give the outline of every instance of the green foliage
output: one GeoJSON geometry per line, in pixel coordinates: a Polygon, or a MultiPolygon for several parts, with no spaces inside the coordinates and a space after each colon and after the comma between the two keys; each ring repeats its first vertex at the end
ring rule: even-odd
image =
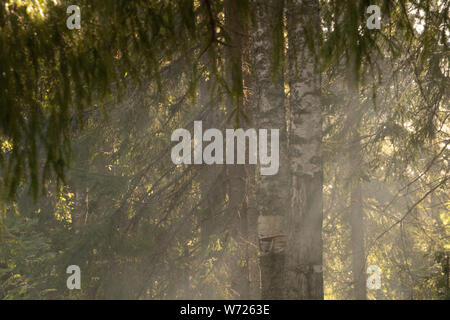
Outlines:
{"type": "MultiPolygon", "coordinates": [[[[218,42],[215,27],[211,22],[216,8],[205,5],[206,1],[199,6],[192,1],[81,1],[76,4],[82,8],[82,29],[70,30],[65,26],[67,15],[65,11],[70,2],[64,1],[56,5],[51,1],[46,2],[42,14],[35,13],[31,5],[27,11],[27,3],[5,2],[0,5],[0,119],[0,140],[11,145],[11,150],[0,153],[1,182],[3,199],[13,199],[21,181],[30,179],[34,197],[55,172],[60,182],[65,182],[65,171],[69,166],[72,158],[71,145],[71,129],[84,123],[86,113],[94,107],[99,108],[106,102],[120,100],[124,89],[129,85],[139,84],[141,89],[153,85],[161,91],[164,66],[174,59],[181,59],[185,62],[182,66],[188,73],[192,72],[190,86],[195,89],[197,61],[207,51],[212,54],[218,42]],[[206,40],[203,35],[211,32],[215,36],[206,40]]],[[[215,65],[215,61],[211,60],[213,72],[221,74],[215,65]]]]}

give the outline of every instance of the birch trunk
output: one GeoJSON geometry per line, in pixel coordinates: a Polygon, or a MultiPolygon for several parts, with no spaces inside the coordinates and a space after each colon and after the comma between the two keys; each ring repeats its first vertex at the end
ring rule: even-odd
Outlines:
{"type": "MultiPolygon", "coordinates": [[[[280,2],[273,0],[255,0],[256,17],[253,43],[254,57],[254,94],[255,108],[258,128],[267,129],[279,129],[280,136],[279,145],[279,170],[276,175],[268,176],[259,175],[259,169],[257,173],[256,194],[258,215],[258,228],[260,248],[261,294],[262,299],[283,299],[285,244],[284,218],[289,207],[289,182],[287,174],[288,168],[286,149],[286,129],[284,91],[284,83],[282,74],[273,74],[271,61],[274,51],[274,43],[275,31],[281,22],[279,11],[273,9],[280,7],[280,2]]],[[[266,149],[271,150],[270,138],[266,149]]]]}
{"type": "Polygon", "coordinates": [[[288,0],[287,17],[289,73],[291,124],[289,143],[290,166],[292,177],[292,184],[291,205],[287,221],[286,276],[286,299],[323,299],[322,248],[322,182],[323,178],[321,146],[322,136],[322,122],[320,98],[320,75],[315,66],[314,51],[310,51],[311,45],[317,45],[315,34],[319,32],[319,5],[317,0],[288,0]],[[310,35],[311,43],[307,42],[306,35],[310,35]]]}

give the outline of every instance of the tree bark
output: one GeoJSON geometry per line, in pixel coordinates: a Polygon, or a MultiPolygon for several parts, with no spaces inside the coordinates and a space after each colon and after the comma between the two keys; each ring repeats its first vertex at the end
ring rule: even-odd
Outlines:
{"type": "Polygon", "coordinates": [[[322,134],[322,120],[320,98],[320,75],[315,64],[315,54],[319,29],[319,5],[317,0],[288,0],[287,16],[289,75],[291,122],[289,142],[289,157],[292,179],[291,204],[287,221],[286,280],[285,295],[286,299],[323,299],[322,246],[322,185],[323,177],[321,148],[322,134]]]}
{"type": "MultiPolygon", "coordinates": [[[[279,10],[282,2],[273,0],[255,0],[255,6],[256,14],[255,29],[253,41],[254,71],[254,98],[257,123],[259,129],[279,129],[279,170],[277,174],[270,176],[259,175],[259,169],[257,173],[256,193],[258,216],[258,228],[260,249],[261,299],[283,299],[285,245],[284,218],[289,207],[289,193],[288,166],[286,148],[286,129],[283,74],[273,72],[271,60],[274,52],[274,39],[276,30],[282,22],[282,15],[279,10]]],[[[270,139],[269,137],[267,149],[271,150],[270,139]]]]}

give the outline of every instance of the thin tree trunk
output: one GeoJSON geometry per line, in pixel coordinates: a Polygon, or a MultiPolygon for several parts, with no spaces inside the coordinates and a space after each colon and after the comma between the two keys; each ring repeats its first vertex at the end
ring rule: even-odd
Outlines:
{"type": "Polygon", "coordinates": [[[365,266],[364,234],[362,193],[361,191],[360,172],[362,163],[361,154],[360,135],[355,127],[351,135],[351,140],[353,148],[350,149],[349,157],[349,161],[351,165],[352,174],[350,214],[351,232],[352,262],[352,269],[354,288],[354,297],[358,300],[366,300],[366,289],[365,266]]]}
{"type": "Polygon", "coordinates": [[[256,195],[255,172],[255,166],[247,166],[248,186],[247,192],[248,196],[247,221],[248,247],[248,255],[249,283],[249,299],[261,299],[261,272],[258,259],[259,250],[258,247],[258,236],[257,227],[258,215],[256,195]]]}
{"type": "Polygon", "coordinates": [[[351,238],[352,260],[352,270],[354,298],[357,300],[367,300],[366,291],[365,258],[364,240],[363,203],[361,185],[362,160],[360,136],[359,131],[362,116],[361,112],[357,77],[356,58],[356,48],[350,48],[348,53],[349,59],[347,77],[347,87],[350,104],[348,113],[350,126],[349,131],[349,146],[348,153],[350,169],[349,181],[351,181],[350,200],[350,216],[351,238]]]}
{"type": "MultiPolygon", "coordinates": [[[[245,167],[242,165],[234,164],[227,167],[227,190],[229,197],[227,209],[227,216],[232,218],[232,234],[237,244],[237,249],[233,257],[231,276],[232,287],[238,294],[240,299],[248,299],[249,295],[249,281],[247,240],[248,236],[247,231],[247,205],[246,188],[247,180],[245,167]]],[[[227,81],[231,91],[227,107],[229,116],[236,107],[243,108],[243,73],[242,68],[243,36],[245,33],[245,22],[242,18],[239,8],[239,0],[224,0],[225,18],[225,29],[228,35],[228,45],[226,48],[226,64],[228,72],[228,77],[227,81]]],[[[243,126],[238,117],[235,125],[239,127],[243,126]]],[[[237,158],[235,149],[235,159],[237,158]]]]}
{"type": "Polygon", "coordinates": [[[319,5],[317,0],[288,0],[287,17],[289,72],[291,127],[289,140],[290,160],[290,166],[292,177],[292,184],[291,205],[287,222],[286,277],[286,285],[285,290],[287,299],[323,299],[322,246],[322,185],[323,177],[321,148],[322,132],[322,122],[320,98],[320,75],[315,65],[314,53],[309,49],[317,47],[317,34],[320,30],[319,21],[319,5]],[[311,38],[308,44],[306,35],[311,38]]]}
{"type": "MultiPolygon", "coordinates": [[[[223,166],[217,165],[210,165],[202,164],[201,173],[201,193],[202,201],[201,207],[200,226],[201,234],[200,232],[201,241],[203,249],[207,249],[210,240],[210,236],[215,232],[218,219],[218,213],[221,209],[221,205],[225,196],[224,188],[216,188],[216,181],[222,175],[224,170],[223,166]]],[[[203,120],[205,128],[213,128],[220,124],[218,120],[220,116],[218,108],[211,108],[211,109],[203,120]]],[[[209,93],[205,79],[203,77],[199,84],[199,102],[203,108],[210,108],[209,103],[209,93]]]]}

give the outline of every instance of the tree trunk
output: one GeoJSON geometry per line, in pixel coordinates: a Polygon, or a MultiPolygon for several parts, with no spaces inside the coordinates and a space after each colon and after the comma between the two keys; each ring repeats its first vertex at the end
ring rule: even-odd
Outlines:
{"type": "Polygon", "coordinates": [[[321,148],[322,134],[322,122],[320,98],[320,75],[315,64],[315,54],[319,29],[319,5],[317,0],[288,0],[287,17],[289,73],[291,124],[289,141],[290,159],[290,168],[292,176],[291,204],[287,221],[286,278],[285,295],[287,299],[323,299],[322,246],[322,185],[323,177],[321,148]]]}
{"type": "Polygon", "coordinates": [[[353,283],[354,299],[359,300],[366,300],[366,282],[365,267],[366,261],[364,245],[364,241],[363,204],[361,186],[362,159],[359,129],[362,116],[362,111],[360,105],[359,93],[357,76],[356,59],[356,48],[357,44],[355,42],[354,48],[350,48],[348,54],[349,59],[348,63],[347,82],[347,86],[349,101],[348,121],[349,127],[349,137],[348,162],[350,166],[349,172],[350,190],[350,216],[351,238],[352,260],[352,269],[353,283]]]}
{"type": "MultiPolygon", "coordinates": [[[[231,275],[232,288],[237,292],[240,299],[249,299],[249,291],[248,247],[247,240],[248,236],[247,217],[247,202],[246,189],[247,179],[244,165],[234,164],[227,167],[227,190],[229,198],[227,209],[227,216],[231,218],[232,222],[231,227],[232,235],[237,245],[237,249],[233,256],[231,275]]],[[[244,108],[243,97],[243,78],[242,57],[245,29],[245,22],[242,18],[239,9],[239,0],[224,0],[225,20],[225,27],[228,37],[226,51],[226,67],[228,71],[227,83],[230,88],[231,92],[227,105],[227,112],[230,116],[235,108],[244,108]]],[[[244,127],[238,116],[235,122],[236,127],[244,127]]],[[[235,151],[235,159],[237,159],[236,149],[235,151]]]]}
{"type": "Polygon", "coordinates": [[[353,171],[351,179],[351,199],[350,210],[351,236],[352,258],[352,269],[354,288],[354,298],[358,300],[366,300],[366,288],[365,265],[364,235],[363,212],[363,208],[361,187],[360,174],[362,162],[361,155],[360,135],[355,127],[351,135],[351,143],[353,147],[350,149],[349,156],[349,162],[353,171]]]}
{"type": "MultiPolygon", "coordinates": [[[[282,25],[282,13],[280,16],[280,1],[270,0],[255,0],[256,23],[253,41],[254,59],[254,95],[255,109],[258,128],[263,129],[279,129],[279,172],[275,175],[260,175],[257,169],[256,193],[258,216],[258,229],[260,249],[261,291],[261,299],[282,299],[284,282],[285,234],[284,218],[289,207],[289,192],[288,167],[286,149],[286,129],[284,91],[284,83],[282,74],[274,74],[271,61],[274,51],[274,39],[277,35],[275,30],[279,30],[280,23],[282,25]]],[[[270,137],[266,149],[271,150],[270,137]]]]}

